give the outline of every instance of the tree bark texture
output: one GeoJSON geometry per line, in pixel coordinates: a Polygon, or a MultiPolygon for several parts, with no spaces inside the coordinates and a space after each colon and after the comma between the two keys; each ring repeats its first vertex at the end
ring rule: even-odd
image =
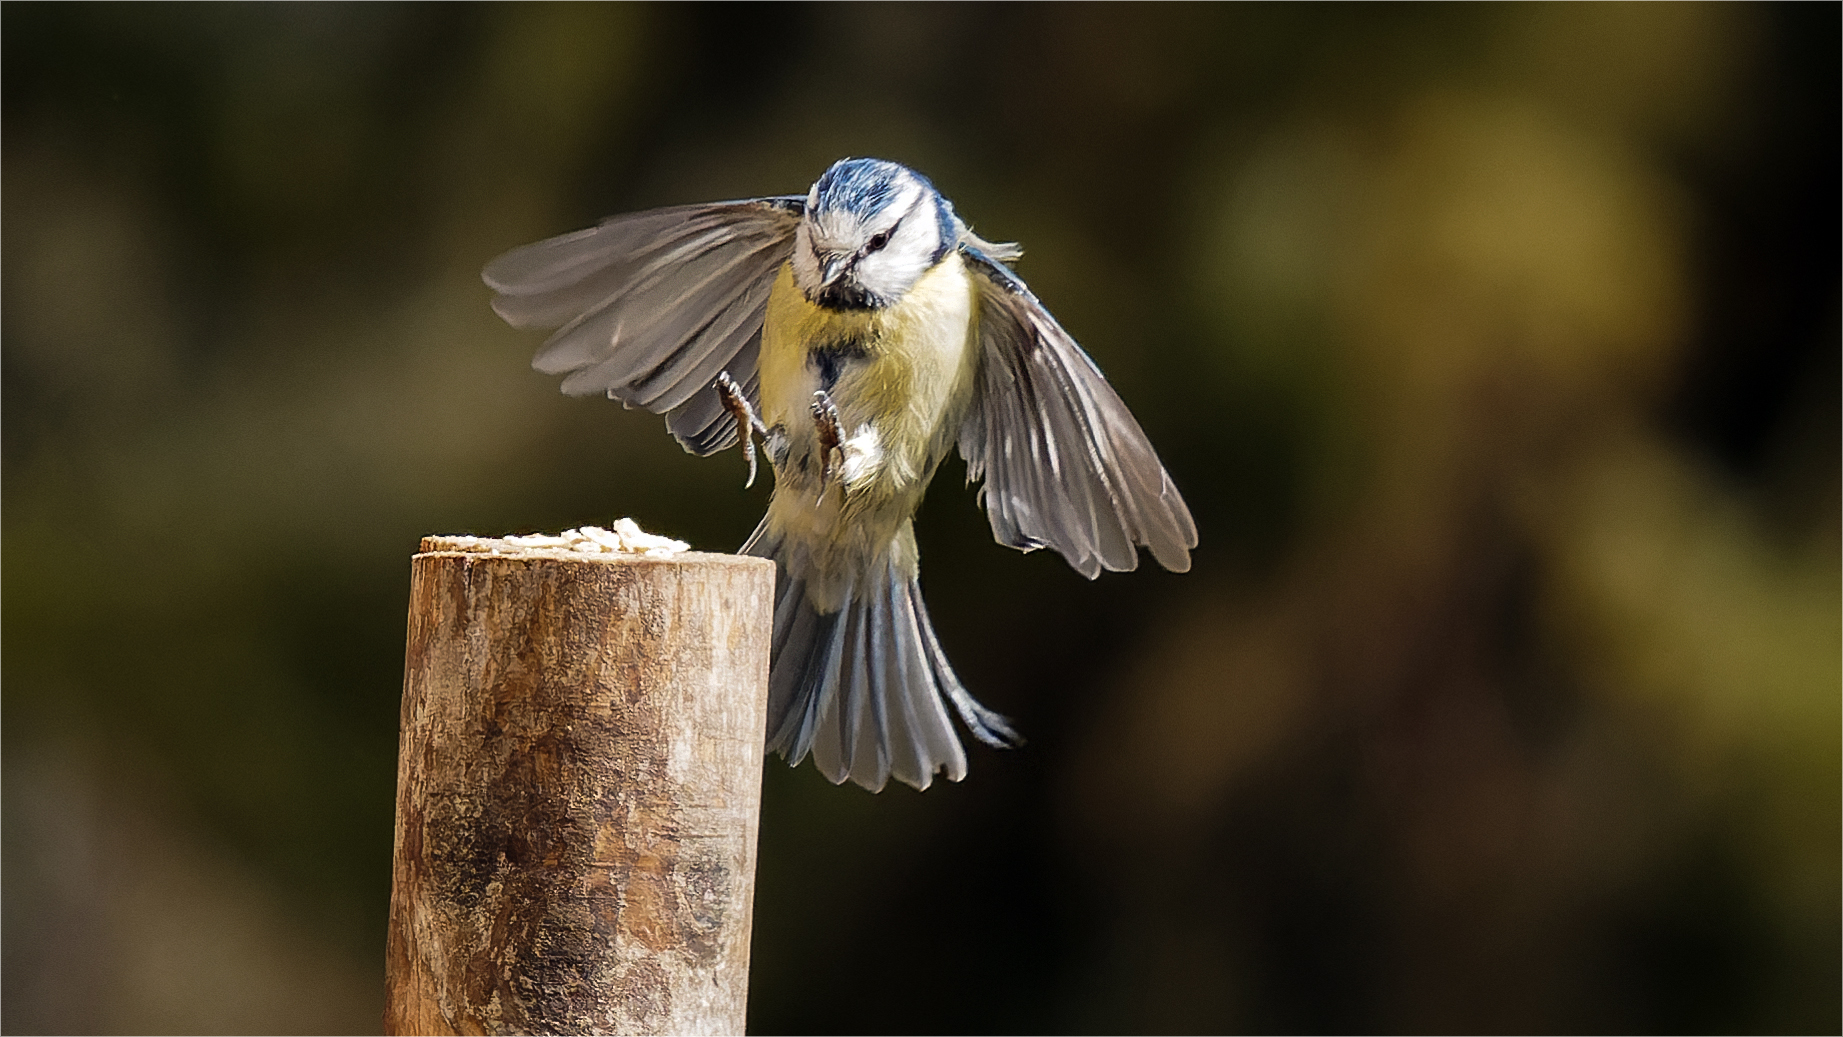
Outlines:
{"type": "Polygon", "coordinates": [[[744,1028],[773,601],[774,566],[765,560],[708,554],[580,556],[567,551],[448,551],[435,537],[413,558],[387,962],[386,1033],[741,1033],[744,1028]]]}

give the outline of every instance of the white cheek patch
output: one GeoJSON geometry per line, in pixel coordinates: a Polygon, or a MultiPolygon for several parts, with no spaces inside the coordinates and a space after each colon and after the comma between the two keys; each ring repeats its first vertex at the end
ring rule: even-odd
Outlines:
{"type": "Polygon", "coordinates": [[[918,206],[907,214],[895,231],[891,246],[912,254],[930,257],[940,241],[940,233],[935,211],[932,206],[918,206]]]}
{"type": "Polygon", "coordinates": [[[817,289],[819,281],[819,269],[814,254],[814,248],[809,227],[804,219],[796,230],[792,262],[796,283],[803,291],[812,291],[817,289]]]}
{"type": "Polygon", "coordinates": [[[844,459],[840,474],[847,485],[854,484],[873,474],[882,466],[884,455],[879,435],[874,425],[866,424],[841,443],[840,448],[844,459]]]}
{"type": "Polygon", "coordinates": [[[924,208],[910,212],[895,228],[887,246],[880,251],[865,256],[859,263],[857,269],[859,279],[866,287],[890,299],[900,298],[932,266],[935,250],[939,242],[939,232],[932,212],[924,208]]]}

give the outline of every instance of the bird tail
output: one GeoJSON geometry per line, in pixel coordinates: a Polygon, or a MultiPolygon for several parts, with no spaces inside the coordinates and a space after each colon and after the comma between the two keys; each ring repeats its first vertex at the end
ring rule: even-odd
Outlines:
{"type": "Polygon", "coordinates": [[[836,784],[849,779],[872,791],[879,791],[891,775],[918,789],[926,789],[938,771],[954,782],[964,778],[967,767],[965,752],[947,716],[948,703],[975,737],[997,748],[1022,742],[1005,718],[978,703],[956,678],[934,633],[916,577],[901,573],[892,550],[849,582],[837,610],[822,612],[809,599],[806,555],[769,530],[765,519],[742,553],[776,560],[777,572],[766,746],[796,767],[810,751],[820,772],[836,784]]]}

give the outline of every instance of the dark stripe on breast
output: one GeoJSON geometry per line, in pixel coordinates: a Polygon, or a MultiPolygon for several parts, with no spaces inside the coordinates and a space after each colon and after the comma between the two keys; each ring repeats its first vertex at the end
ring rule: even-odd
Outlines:
{"type": "Polygon", "coordinates": [[[848,364],[868,357],[869,353],[861,339],[842,339],[812,347],[808,351],[807,364],[818,372],[820,387],[828,392],[833,389],[848,364]]]}

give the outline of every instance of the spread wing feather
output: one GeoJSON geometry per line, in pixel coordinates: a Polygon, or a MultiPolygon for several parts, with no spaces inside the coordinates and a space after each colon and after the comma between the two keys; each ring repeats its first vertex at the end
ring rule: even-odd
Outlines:
{"type": "Polygon", "coordinates": [[[557,328],[535,356],[532,366],[543,373],[564,375],[563,390],[572,395],[604,393],[627,404],[666,414],[668,427],[687,450],[705,456],[737,442],[735,422],[710,386],[719,372],[727,371],[753,403],[758,399],[757,360],[766,305],[775,274],[789,256],[804,202],[798,195],[670,208],[612,218],[595,227],[513,250],[488,264],[482,277],[498,294],[493,308],[515,328],[557,328]]]}
{"type": "Polygon", "coordinates": [[[981,291],[981,357],[975,399],[959,433],[958,448],[968,464],[968,482],[984,479],[981,495],[997,541],[1026,551],[1048,546],[1060,552],[1076,570],[1092,579],[1103,570],[1134,570],[1138,545],[1145,545],[1166,569],[1186,572],[1197,537],[1191,514],[1138,424],[1096,366],[1017,277],[980,248],[961,245],[981,291]]]}

